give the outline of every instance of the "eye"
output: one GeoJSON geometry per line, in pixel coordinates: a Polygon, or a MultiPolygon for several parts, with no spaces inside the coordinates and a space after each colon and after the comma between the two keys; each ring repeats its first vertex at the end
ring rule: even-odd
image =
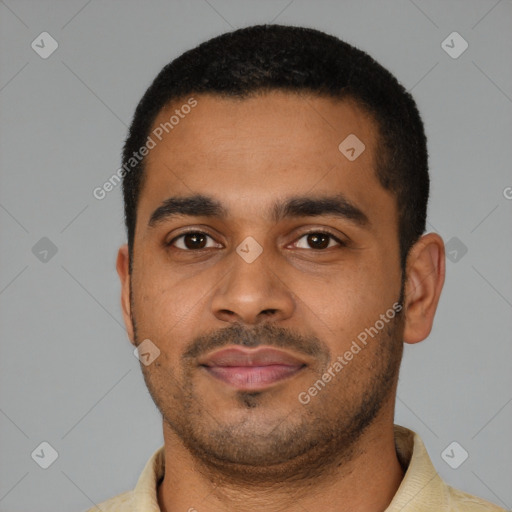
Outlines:
{"type": "Polygon", "coordinates": [[[317,250],[321,250],[329,248],[337,244],[341,246],[347,245],[330,233],[321,231],[316,231],[305,234],[299,238],[295,245],[299,248],[304,249],[311,248],[317,250]],[[305,242],[299,242],[305,238],[305,242]]]}
{"type": "Polygon", "coordinates": [[[215,243],[208,245],[208,239],[213,242],[213,238],[209,235],[203,232],[197,231],[189,231],[191,232],[184,233],[174,238],[165,245],[170,246],[174,246],[181,250],[190,251],[199,250],[221,246],[215,243]]]}
{"type": "MultiPolygon", "coordinates": [[[[166,246],[173,247],[183,251],[198,251],[206,249],[222,247],[222,245],[215,242],[213,238],[205,232],[197,231],[191,231],[182,234],[172,239],[166,246]]],[[[303,249],[313,249],[319,251],[330,248],[334,246],[345,246],[347,245],[331,233],[323,231],[314,231],[302,235],[294,245],[298,248],[303,249]]]]}

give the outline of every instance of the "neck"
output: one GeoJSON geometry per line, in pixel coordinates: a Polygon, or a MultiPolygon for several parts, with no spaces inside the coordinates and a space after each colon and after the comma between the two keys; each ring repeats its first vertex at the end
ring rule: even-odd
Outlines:
{"type": "Polygon", "coordinates": [[[350,458],[345,454],[338,458],[333,457],[329,467],[302,472],[301,478],[279,478],[269,482],[261,478],[261,473],[265,468],[254,469],[255,478],[251,481],[248,469],[244,478],[229,478],[226,473],[216,474],[214,470],[208,469],[189,452],[172,430],[164,425],[165,457],[165,477],[158,489],[158,500],[162,512],[173,512],[177,510],[196,510],[200,512],[252,512],[264,509],[268,512],[306,510],[321,510],[325,512],[373,512],[385,510],[398,489],[404,474],[397,457],[395,448],[392,416],[377,418],[364,432],[350,451],[350,458]]]}

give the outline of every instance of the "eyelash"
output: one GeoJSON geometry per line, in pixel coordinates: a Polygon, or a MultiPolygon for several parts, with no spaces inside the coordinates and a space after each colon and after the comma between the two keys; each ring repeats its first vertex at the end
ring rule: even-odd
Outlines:
{"type": "MultiPolygon", "coordinates": [[[[327,236],[339,244],[340,247],[346,247],[348,244],[344,242],[330,232],[322,230],[313,230],[302,234],[296,241],[301,239],[306,236],[313,234],[319,234],[327,236]]],[[[182,233],[175,237],[170,241],[164,244],[167,247],[172,247],[175,242],[179,239],[187,235],[194,234],[205,235],[213,240],[213,237],[209,234],[205,232],[196,230],[193,230],[182,233]]],[[[193,249],[188,249],[174,248],[184,252],[197,252],[206,250],[211,248],[193,249]]],[[[320,252],[333,247],[328,247],[323,249],[310,249],[311,251],[320,252]]]]}

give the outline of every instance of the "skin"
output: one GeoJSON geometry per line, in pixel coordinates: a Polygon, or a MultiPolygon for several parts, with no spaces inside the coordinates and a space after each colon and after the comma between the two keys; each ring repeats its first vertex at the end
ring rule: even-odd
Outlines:
{"type": "MultiPolygon", "coordinates": [[[[165,478],[158,488],[159,506],[165,512],[194,508],[201,512],[228,511],[378,511],[387,508],[405,474],[396,456],[393,433],[394,404],[403,343],[417,343],[429,335],[444,281],[445,259],[443,240],[434,232],[422,236],[409,252],[405,280],[404,309],[375,336],[306,406],[296,398],[315,383],[334,360],[348,350],[356,336],[374,323],[399,300],[402,274],[399,263],[398,221],[395,197],[381,186],[375,175],[376,127],[372,119],[352,102],[275,91],[242,100],[196,94],[197,106],[148,154],[145,181],[138,206],[132,274],[126,244],[119,249],[117,267],[122,286],[122,308],[129,337],[134,346],[148,338],[160,349],[160,356],[148,366],[141,365],[146,384],[163,417],[166,466],[165,478]],[[212,348],[245,343],[280,346],[308,364],[301,372],[258,393],[242,392],[210,376],[199,367],[198,358],[212,348]],[[340,192],[359,207],[371,221],[368,229],[332,215],[285,218],[276,223],[269,215],[270,206],[291,196],[320,197],[340,192]],[[219,201],[229,212],[224,219],[192,216],[172,217],[149,228],[150,215],[167,197],[205,194],[219,201]],[[367,147],[352,163],[337,148],[349,134],[355,134],[367,147]],[[264,250],[252,264],[242,259],[235,249],[250,235],[264,250]],[[322,249],[306,235],[326,231],[349,245],[343,246],[330,237],[322,249]],[[210,236],[193,241],[182,237],[165,247],[188,228],[210,236]],[[194,347],[197,357],[184,357],[194,347]]],[[[162,111],[154,126],[167,120],[180,101],[162,111]]]]}

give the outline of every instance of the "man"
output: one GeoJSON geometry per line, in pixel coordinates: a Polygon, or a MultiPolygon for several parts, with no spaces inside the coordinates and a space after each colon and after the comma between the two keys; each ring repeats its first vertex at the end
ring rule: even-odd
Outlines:
{"type": "Polygon", "coordinates": [[[269,25],[246,28],[217,37],[180,56],[161,71],[138,105],[124,149],[122,170],[128,243],[119,249],[117,268],[122,284],[122,308],[130,340],[138,349],[145,382],[163,418],[164,445],[149,460],[135,488],[98,506],[102,511],[333,511],[499,511],[499,507],[447,486],[437,474],[418,435],[393,423],[395,396],[404,342],[414,344],[429,336],[445,277],[444,243],[436,233],[424,234],[429,187],[426,142],[422,122],[413,100],[395,78],[368,55],[331,36],[311,29],[269,25]]]}

